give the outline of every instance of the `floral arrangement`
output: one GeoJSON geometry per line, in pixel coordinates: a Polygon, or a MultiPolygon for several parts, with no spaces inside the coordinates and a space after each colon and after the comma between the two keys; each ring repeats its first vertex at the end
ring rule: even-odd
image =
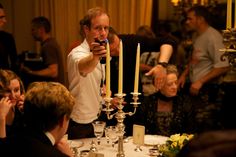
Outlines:
{"type": "Polygon", "coordinates": [[[180,135],[182,134],[177,134],[171,135],[169,139],[166,142],[166,144],[160,146],[159,151],[160,152],[162,157],[175,157],[177,155],[184,145],[188,143],[194,136],[193,134],[187,134],[183,133],[185,134],[180,135]]]}

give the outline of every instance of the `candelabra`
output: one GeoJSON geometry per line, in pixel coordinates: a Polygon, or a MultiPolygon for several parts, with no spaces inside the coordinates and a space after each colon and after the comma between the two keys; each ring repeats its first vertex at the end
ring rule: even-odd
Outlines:
{"type": "Polygon", "coordinates": [[[221,59],[222,60],[226,60],[224,59],[228,58],[229,63],[233,70],[236,70],[236,29],[234,28],[230,29],[224,30],[222,32],[223,38],[223,42],[225,46],[225,49],[219,49],[225,54],[222,54],[221,59]]]}
{"type": "Polygon", "coordinates": [[[125,127],[124,123],[123,123],[126,116],[127,115],[131,116],[135,114],[138,106],[141,103],[137,101],[139,100],[138,96],[142,93],[132,93],[134,92],[130,93],[133,95],[133,102],[130,104],[133,104],[134,109],[133,112],[125,112],[123,111],[123,107],[124,97],[127,95],[124,93],[119,93],[115,94],[115,95],[118,100],[118,105],[116,106],[118,110],[114,113],[112,114],[113,109],[111,106],[111,102],[112,98],[108,98],[106,97],[104,98],[106,107],[102,110],[106,112],[107,117],[109,120],[113,118],[115,116],[116,120],[117,118],[118,138],[118,148],[117,157],[125,157],[123,146],[123,136],[125,132],[125,127]]]}

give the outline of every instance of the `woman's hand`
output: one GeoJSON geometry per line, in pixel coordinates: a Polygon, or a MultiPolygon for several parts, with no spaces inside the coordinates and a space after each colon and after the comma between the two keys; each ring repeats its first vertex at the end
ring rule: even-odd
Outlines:
{"type": "Polygon", "coordinates": [[[18,101],[16,105],[20,112],[21,111],[22,113],[24,105],[24,101],[25,97],[23,93],[21,96],[20,94],[20,98],[19,96],[18,101]]]}
{"type": "Polygon", "coordinates": [[[10,100],[9,97],[3,97],[0,101],[0,116],[1,120],[2,118],[6,119],[6,117],[9,112],[9,111],[13,105],[10,100]]]}

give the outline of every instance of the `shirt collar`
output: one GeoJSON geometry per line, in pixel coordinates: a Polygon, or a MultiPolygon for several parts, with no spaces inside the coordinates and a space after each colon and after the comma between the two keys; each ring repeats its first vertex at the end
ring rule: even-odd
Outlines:
{"type": "Polygon", "coordinates": [[[55,146],[55,139],[51,133],[50,132],[46,132],[45,134],[51,142],[53,146],[54,144],[55,146]]]}

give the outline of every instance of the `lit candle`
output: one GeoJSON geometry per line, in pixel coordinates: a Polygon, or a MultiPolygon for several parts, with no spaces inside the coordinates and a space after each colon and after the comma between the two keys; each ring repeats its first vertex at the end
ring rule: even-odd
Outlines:
{"type": "Polygon", "coordinates": [[[110,98],[111,94],[110,89],[110,49],[109,44],[107,41],[106,49],[107,53],[106,51],[106,97],[109,98],[110,98]]]}
{"type": "Polygon", "coordinates": [[[140,62],[140,43],[138,43],[137,49],[136,60],[135,75],[134,89],[134,93],[137,93],[138,91],[139,76],[139,72],[140,62]]]}
{"type": "Polygon", "coordinates": [[[120,39],[119,50],[119,72],[118,87],[118,94],[122,94],[123,92],[123,45],[121,40],[120,39]]]}
{"type": "Polygon", "coordinates": [[[232,0],[227,0],[227,16],[226,20],[227,18],[226,23],[226,29],[231,29],[232,25],[231,26],[232,14],[232,0]]]}

